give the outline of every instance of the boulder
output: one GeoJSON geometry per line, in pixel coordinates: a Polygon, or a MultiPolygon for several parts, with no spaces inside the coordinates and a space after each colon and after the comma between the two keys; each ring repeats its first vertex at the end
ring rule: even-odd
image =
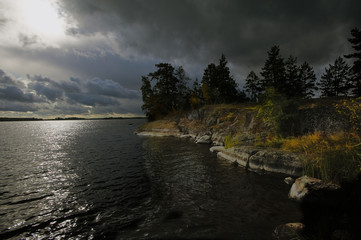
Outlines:
{"type": "Polygon", "coordinates": [[[212,143],[211,138],[212,137],[208,135],[204,135],[199,137],[194,141],[198,144],[208,144],[212,143]]]}
{"type": "Polygon", "coordinates": [[[308,187],[312,185],[321,184],[322,181],[318,179],[306,176],[302,176],[302,177],[296,179],[291,188],[289,194],[289,198],[297,200],[302,200],[302,199],[305,195],[309,193],[309,189],[308,187]]]}
{"type": "Polygon", "coordinates": [[[286,177],[284,180],[285,183],[289,185],[294,183],[294,179],[290,177],[286,177]]]}
{"type": "Polygon", "coordinates": [[[302,161],[297,155],[280,151],[265,150],[261,150],[252,155],[249,159],[249,168],[254,170],[280,173],[284,173],[293,176],[301,176],[303,171],[302,166],[302,161]]]}
{"type": "Polygon", "coordinates": [[[298,239],[302,239],[300,235],[301,235],[302,231],[305,227],[304,224],[300,223],[286,223],[288,224],[284,224],[277,226],[273,233],[273,238],[279,240],[285,240],[298,239]]]}
{"type": "Polygon", "coordinates": [[[334,190],[339,188],[340,186],[335,184],[322,182],[322,180],[307,176],[303,176],[301,177],[296,179],[291,188],[289,194],[289,198],[294,199],[299,201],[301,200],[308,194],[312,191],[323,189],[327,189],[334,190]]]}

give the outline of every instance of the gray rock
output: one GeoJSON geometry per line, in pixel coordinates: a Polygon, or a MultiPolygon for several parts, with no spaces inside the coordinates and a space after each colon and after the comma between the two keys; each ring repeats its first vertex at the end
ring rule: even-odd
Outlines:
{"type": "Polygon", "coordinates": [[[305,228],[305,225],[301,223],[286,223],[288,224],[284,224],[277,226],[273,233],[273,238],[279,240],[291,240],[304,239],[301,237],[301,233],[304,228],[305,228]]]}
{"type": "Polygon", "coordinates": [[[291,188],[289,194],[289,198],[297,200],[302,200],[309,192],[309,190],[308,186],[314,185],[317,184],[321,184],[322,181],[318,179],[306,176],[302,176],[302,177],[296,179],[291,188]]]}
{"type": "Polygon", "coordinates": [[[299,201],[301,200],[308,194],[312,191],[323,189],[328,188],[326,189],[331,189],[335,190],[341,187],[338,184],[326,183],[319,179],[314,178],[307,176],[303,176],[301,177],[296,179],[291,188],[289,194],[289,198],[294,199],[299,201]]]}
{"type": "Polygon", "coordinates": [[[289,185],[294,183],[295,180],[294,179],[290,177],[286,177],[284,180],[285,183],[289,185]]]}
{"type": "Polygon", "coordinates": [[[212,137],[208,135],[204,135],[199,137],[194,141],[198,144],[208,144],[212,143],[211,138],[212,137]]]}
{"type": "Polygon", "coordinates": [[[302,166],[302,160],[296,155],[289,153],[279,151],[265,150],[260,150],[249,158],[249,168],[260,171],[264,171],[280,173],[284,173],[293,176],[301,176],[303,171],[302,166]]]}

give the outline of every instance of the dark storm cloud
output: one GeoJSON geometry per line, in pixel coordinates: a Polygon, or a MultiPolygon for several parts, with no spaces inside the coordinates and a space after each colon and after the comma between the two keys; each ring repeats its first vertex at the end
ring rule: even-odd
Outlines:
{"type": "Polygon", "coordinates": [[[23,72],[24,75],[30,72],[42,73],[47,76],[52,75],[54,79],[60,79],[69,74],[69,78],[76,77],[83,79],[89,79],[97,76],[106,79],[111,79],[116,82],[118,82],[124,87],[138,90],[141,76],[145,75],[154,70],[154,66],[155,62],[151,62],[141,59],[133,59],[127,60],[116,54],[108,52],[103,52],[98,49],[90,49],[93,47],[88,45],[89,49],[85,47],[88,43],[84,41],[84,50],[77,48],[54,48],[34,49],[30,51],[13,47],[9,47],[0,49],[1,54],[17,64],[22,65],[18,72],[23,72]],[[27,63],[36,63],[36,65],[31,65],[27,63]]]}
{"type": "Polygon", "coordinates": [[[103,106],[110,105],[114,105],[119,104],[119,102],[113,98],[106,96],[92,94],[86,93],[66,93],[67,97],[72,100],[68,103],[73,103],[72,101],[79,103],[89,106],[94,106],[99,105],[103,106]]]}
{"type": "Polygon", "coordinates": [[[86,86],[89,91],[89,93],[101,95],[110,96],[120,98],[139,98],[139,92],[134,90],[130,90],[123,87],[118,83],[113,81],[114,80],[103,80],[98,78],[94,78],[86,83],[86,86]]]}
{"type": "Polygon", "coordinates": [[[8,87],[0,88],[0,99],[4,99],[10,101],[28,102],[32,102],[39,101],[35,95],[30,93],[24,93],[22,90],[15,86],[6,86],[8,87]]]}
{"type": "Polygon", "coordinates": [[[16,84],[14,80],[10,77],[6,75],[6,73],[2,70],[0,68],[0,84],[3,85],[14,85],[16,84]]]}
{"type": "Polygon", "coordinates": [[[0,101],[0,111],[12,111],[23,112],[27,112],[29,111],[34,112],[38,110],[33,106],[31,104],[25,103],[14,102],[5,100],[4,101],[0,101]]]}
{"type": "Polygon", "coordinates": [[[71,78],[66,81],[56,81],[50,78],[39,75],[32,76],[28,74],[26,80],[29,84],[23,86],[22,88],[18,87],[17,80],[7,75],[4,71],[0,70],[0,111],[36,112],[45,116],[50,116],[56,114],[91,114],[126,113],[133,112],[139,114],[140,104],[141,104],[139,91],[128,89],[122,86],[118,83],[111,80],[103,80],[99,78],[95,78],[88,80],[82,80],[78,78],[71,78]]]}
{"type": "Polygon", "coordinates": [[[224,52],[235,64],[252,65],[262,64],[266,56],[266,51],[273,45],[280,45],[282,49],[314,64],[322,64],[337,55],[343,54],[349,33],[351,29],[361,25],[361,15],[359,11],[361,7],[361,2],[357,0],[303,1],[285,1],[281,0],[263,1],[242,1],[236,0],[220,1],[214,0],[204,1],[200,0],[176,1],[162,0],[116,1],[107,0],[100,2],[95,0],[79,1],[63,0],[64,6],[78,22],[78,30],[72,30],[78,34],[90,35],[97,33],[105,34],[111,32],[117,33],[119,47],[130,49],[140,55],[144,55],[166,59],[185,59],[185,61],[210,61],[224,52]]]}

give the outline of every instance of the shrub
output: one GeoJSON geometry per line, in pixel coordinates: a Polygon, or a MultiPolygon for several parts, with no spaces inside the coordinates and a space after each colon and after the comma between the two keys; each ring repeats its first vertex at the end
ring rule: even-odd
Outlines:
{"type": "Polygon", "coordinates": [[[319,131],[314,133],[305,135],[300,137],[285,139],[283,142],[282,148],[285,150],[303,153],[305,157],[304,160],[304,173],[307,175],[319,178],[326,181],[340,182],[346,179],[353,179],[360,172],[361,156],[361,147],[360,138],[357,134],[351,133],[339,132],[329,135],[323,134],[319,131]]]}

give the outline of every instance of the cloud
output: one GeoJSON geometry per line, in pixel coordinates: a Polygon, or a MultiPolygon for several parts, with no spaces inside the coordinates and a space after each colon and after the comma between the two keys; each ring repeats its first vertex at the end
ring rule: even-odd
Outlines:
{"type": "MultiPolygon", "coordinates": [[[[10,101],[4,100],[5,101],[0,101],[0,111],[5,111],[5,112],[9,111],[14,112],[35,112],[38,110],[33,105],[26,103],[22,103],[10,101]]],[[[1,115],[4,116],[5,114],[1,115]]]]}
{"type": "Polygon", "coordinates": [[[15,86],[6,86],[8,87],[0,88],[0,99],[4,99],[10,101],[28,102],[32,102],[39,101],[35,95],[30,93],[24,93],[22,90],[15,86]]]}
{"type": "Polygon", "coordinates": [[[71,99],[70,103],[76,102],[79,103],[89,106],[94,106],[99,105],[103,106],[110,105],[114,105],[119,104],[119,102],[113,98],[105,96],[100,95],[96,95],[87,93],[66,93],[66,96],[70,99],[71,99]]]}
{"type": "Polygon", "coordinates": [[[17,80],[10,77],[2,70],[0,70],[0,98],[1,100],[0,111],[37,112],[38,115],[46,116],[84,114],[88,115],[95,114],[124,114],[133,113],[140,114],[141,99],[139,91],[129,89],[112,80],[103,80],[99,78],[94,78],[87,80],[83,80],[79,78],[71,78],[68,80],[63,80],[57,81],[41,75],[27,75],[27,85],[23,84],[22,88],[18,87],[17,80]]]}
{"type": "Polygon", "coordinates": [[[3,85],[14,85],[16,84],[12,78],[6,75],[4,71],[0,69],[0,86],[3,85]]]}
{"type": "Polygon", "coordinates": [[[86,86],[89,91],[89,93],[94,94],[109,96],[115,97],[118,98],[140,98],[139,91],[138,91],[127,89],[122,86],[118,83],[113,81],[114,80],[103,80],[98,78],[94,78],[86,83],[86,86]]]}
{"type": "Polygon", "coordinates": [[[196,1],[192,0],[176,1],[155,0],[151,1],[103,1],[100,5],[96,0],[80,1],[62,0],[63,5],[78,23],[77,35],[113,34],[117,38],[118,48],[127,50],[135,55],[142,55],[165,59],[184,59],[184,61],[199,61],[205,63],[224,53],[237,65],[258,65],[263,63],[267,50],[273,45],[278,44],[288,53],[292,53],[314,64],[318,64],[335,55],[342,54],[341,49],[352,28],[361,24],[361,16],[358,11],[361,7],[361,2],[356,0],[340,1],[335,0],[325,1],[313,1],[309,0],[294,2],[277,0],[260,2],[235,0],[223,1],[196,1]]]}
{"type": "Polygon", "coordinates": [[[30,103],[34,109],[44,109],[44,113],[53,111],[60,115],[62,109],[66,112],[114,112],[140,112],[141,100],[140,93],[141,77],[155,70],[154,63],[167,62],[176,65],[182,65],[192,78],[201,78],[203,71],[210,62],[216,63],[223,52],[227,56],[232,73],[241,87],[250,70],[259,71],[264,63],[269,49],[274,45],[280,45],[282,55],[286,58],[291,54],[297,57],[299,62],[308,61],[319,73],[337,57],[348,53],[352,50],[347,40],[350,35],[350,30],[355,27],[361,28],[361,2],[357,0],[300,1],[267,0],[262,2],[247,0],[186,0],[180,1],[158,0],[106,0],[102,1],[92,0],[83,1],[63,0],[54,0],[61,21],[66,20],[66,29],[55,39],[47,38],[45,32],[41,34],[28,28],[17,8],[23,6],[15,1],[6,0],[0,3],[0,32],[4,35],[0,40],[1,67],[9,74],[0,73],[0,84],[2,99],[12,97],[8,94],[11,90],[16,94],[12,102],[19,104],[30,103]],[[24,76],[28,74],[32,76],[26,79],[12,76],[24,76]]]}

